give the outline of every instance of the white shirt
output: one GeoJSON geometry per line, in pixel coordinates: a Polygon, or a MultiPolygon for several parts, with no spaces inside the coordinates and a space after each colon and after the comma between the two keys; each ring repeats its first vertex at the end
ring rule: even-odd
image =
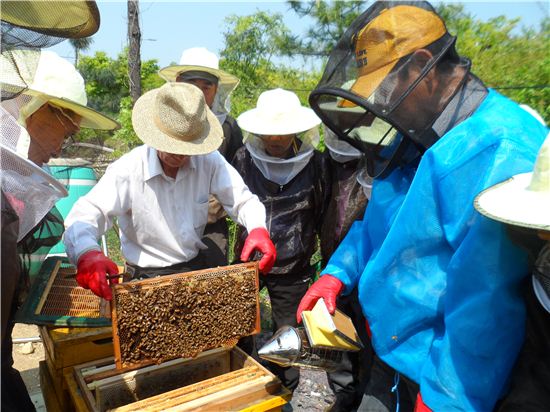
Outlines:
{"type": "Polygon", "coordinates": [[[255,228],[265,227],[266,214],[264,206],[255,195],[251,193],[238,173],[223,157],[218,151],[205,155],[191,156],[188,165],[180,168],[175,179],[165,175],[155,149],[144,145],[136,148],[111,164],[101,179],[91,191],[76,202],[65,220],[64,242],[67,254],[71,262],[76,263],[82,254],[90,250],[100,250],[97,241],[113,224],[113,218],[117,217],[121,235],[121,250],[127,262],[143,267],[163,267],[191,260],[206,247],[201,241],[207,220],[209,194],[215,195],[231,218],[247,228],[249,232],[255,228]]]}

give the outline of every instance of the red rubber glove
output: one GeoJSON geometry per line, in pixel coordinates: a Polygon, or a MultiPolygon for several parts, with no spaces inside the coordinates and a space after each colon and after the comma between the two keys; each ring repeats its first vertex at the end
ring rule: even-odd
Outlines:
{"type": "Polygon", "coordinates": [[[344,287],[343,283],[335,277],[329,274],[325,274],[318,279],[307,291],[300,303],[297,310],[296,317],[298,323],[302,323],[302,311],[307,310],[311,310],[315,305],[318,299],[322,297],[329,311],[329,313],[334,314],[336,307],[336,298],[342,291],[344,287]]]}
{"type": "Polygon", "coordinates": [[[432,412],[432,410],[424,403],[421,395],[419,391],[417,397],[414,412],[432,412]]]}
{"type": "Polygon", "coordinates": [[[261,273],[266,274],[270,272],[276,259],[276,252],[275,247],[270,238],[268,231],[264,228],[256,228],[250,232],[245,241],[241,254],[240,259],[244,262],[248,261],[253,251],[257,250],[263,254],[263,256],[259,263],[259,269],[261,273]]]}
{"type": "MultiPolygon", "coordinates": [[[[82,255],[78,261],[76,279],[79,285],[86,289],[90,289],[94,294],[107,300],[112,300],[112,293],[107,279],[108,275],[114,275],[118,274],[118,269],[117,265],[100,251],[96,250],[92,250],[82,255]]],[[[110,283],[118,283],[118,278],[112,278],[110,283]]]]}

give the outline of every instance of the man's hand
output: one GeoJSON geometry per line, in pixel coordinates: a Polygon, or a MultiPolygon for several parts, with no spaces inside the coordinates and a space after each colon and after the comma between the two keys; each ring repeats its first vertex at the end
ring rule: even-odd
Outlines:
{"type": "MultiPolygon", "coordinates": [[[[86,289],[90,289],[94,294],[107,300],[112,300],[112,293],[107,279],[108,275],[114,275],[118,274],[118,266],[101,252],[97,250],[92,250],[82,255],[78,261],[76,279],[79,285],[86,289]]],[[[118,283],[118,278],[111,279],[111,283],[118,283]]]]}
{"type": "Polygon", "coordinates": [[[323,298],[330,314],[334,314],[336,307],[336,298],[341,292],[344,286],[340,280],[329,274],[324,274],[310,287],[302,299],[297,309],[296,318],[299,324],[302,322],[302,311],[307,310],[311,310],[315,305],[319,298],[323,298]]]}
{"type": "Polygon", "coordinates": [[[270,272],[276,259],[276,252],[275,247],[270,238],[269,234],[265,228],[256,228],[251,231],[245,241],[240,258],[242,262],[248,261],[253,251],[257,250],[263,254],[263,256],[259,263],[259,271],[264,274],[266,274],[270,272]]]}

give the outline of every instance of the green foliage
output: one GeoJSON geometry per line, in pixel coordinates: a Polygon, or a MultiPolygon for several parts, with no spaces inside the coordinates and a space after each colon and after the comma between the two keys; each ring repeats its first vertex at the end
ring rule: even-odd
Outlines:
{"type": "Polygon", "coordinates": [[[279,87],[295,91],[300,98],[303,104],[307,104],[307,100],[309,93],[317,83],[320,73],[290,68],[274,62],[275,57],[287,55],[297,45],[297,41],[284,24],[280,14],[272,14],[265,12],[258,12],[248,16],[229,16],[226,20],[226,28],[224,32],[225,46],[221,53],[222,60],[220,64],[223,69],[239,77],[241,81],[239,86],[232,96],[232,113],[237,115],[255,106],[258,97],[263,91],[279,87]]]}
{"type": "Polygon", "coordinates": [[[315,23],[308,29],[304,38],[299,41],[298,54],[314,56],[328,56],[338,41],[357,16],[366,10],[370,1],[353,0],[351,1],[334,1],[330,2],[322,0],[316,0],[300,1],[292,0],[287,2],[292,10],[302,17],[307,16],[314,19],[315,23]]]}
{"type": "Polygon", "coordinates": [[[519,19],[509,19],[503,16],[496,17],[484,22],[476,19],[464,10],[464,6],[457,4],[441,4],[437,10],[445,19],[449,32],[457,35],[457,49],[460,54],[469,58],[472,62],[472,72],[482,79],[488,87],[494,87],[501,93],[520,103],[527,104],[539,112],[546,121],[550,122],[550,108],[548,104],[550,100],[550,31],[550,18],[545,18],[538,29],[518,30],[519,19]],[[547,86],[533,88],[531,86],[547,86]]]}
{"type": "Polygon", "coordinates": [[[75,53],[75,66],[78,65],[79,58],[80,56],[80,52],[88,50],[90,48],[94,41],[92,37],[85,37],[83,38],[79,38],[69,39],[69,42],[74,49],[75,53]]]}
{"type": "MultiPolygon", "coordinates": [[[[86,82],[86,90],[88,97],[88,105],[97,110],[116,119],[121,124],[121,128],[112,135],[111,133],[84,129],[77,135],[77,140],[98,144],[104,144],[116,150],[112,157],[116,158],[142,143],[134,132],[132,127],[131,118],[132,102],[129,95],[127,48],[116,59],[112,59],[103,52],[97,52],[93,57],[87,56],[82,57],[78,67],[86,82]]],[[[164,82],[157,74],[159,68],[156,60],[142,61],[141,73],[142,91],[147,91],[161,86],[164,82]]]]}

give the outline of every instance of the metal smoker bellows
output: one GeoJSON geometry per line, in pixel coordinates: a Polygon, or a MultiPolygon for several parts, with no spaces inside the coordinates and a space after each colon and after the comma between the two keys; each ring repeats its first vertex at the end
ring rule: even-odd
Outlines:
{"type": "Polygon", "coordinates": [[[276,363],[282,366],[293,366],[332,371],[338,370],[341,366],[343,351],[326,348],[313,348],[310,344],[304,329],[287,326],[282,326],[273,336],[258,352],[260,358],[276,363]]]}

